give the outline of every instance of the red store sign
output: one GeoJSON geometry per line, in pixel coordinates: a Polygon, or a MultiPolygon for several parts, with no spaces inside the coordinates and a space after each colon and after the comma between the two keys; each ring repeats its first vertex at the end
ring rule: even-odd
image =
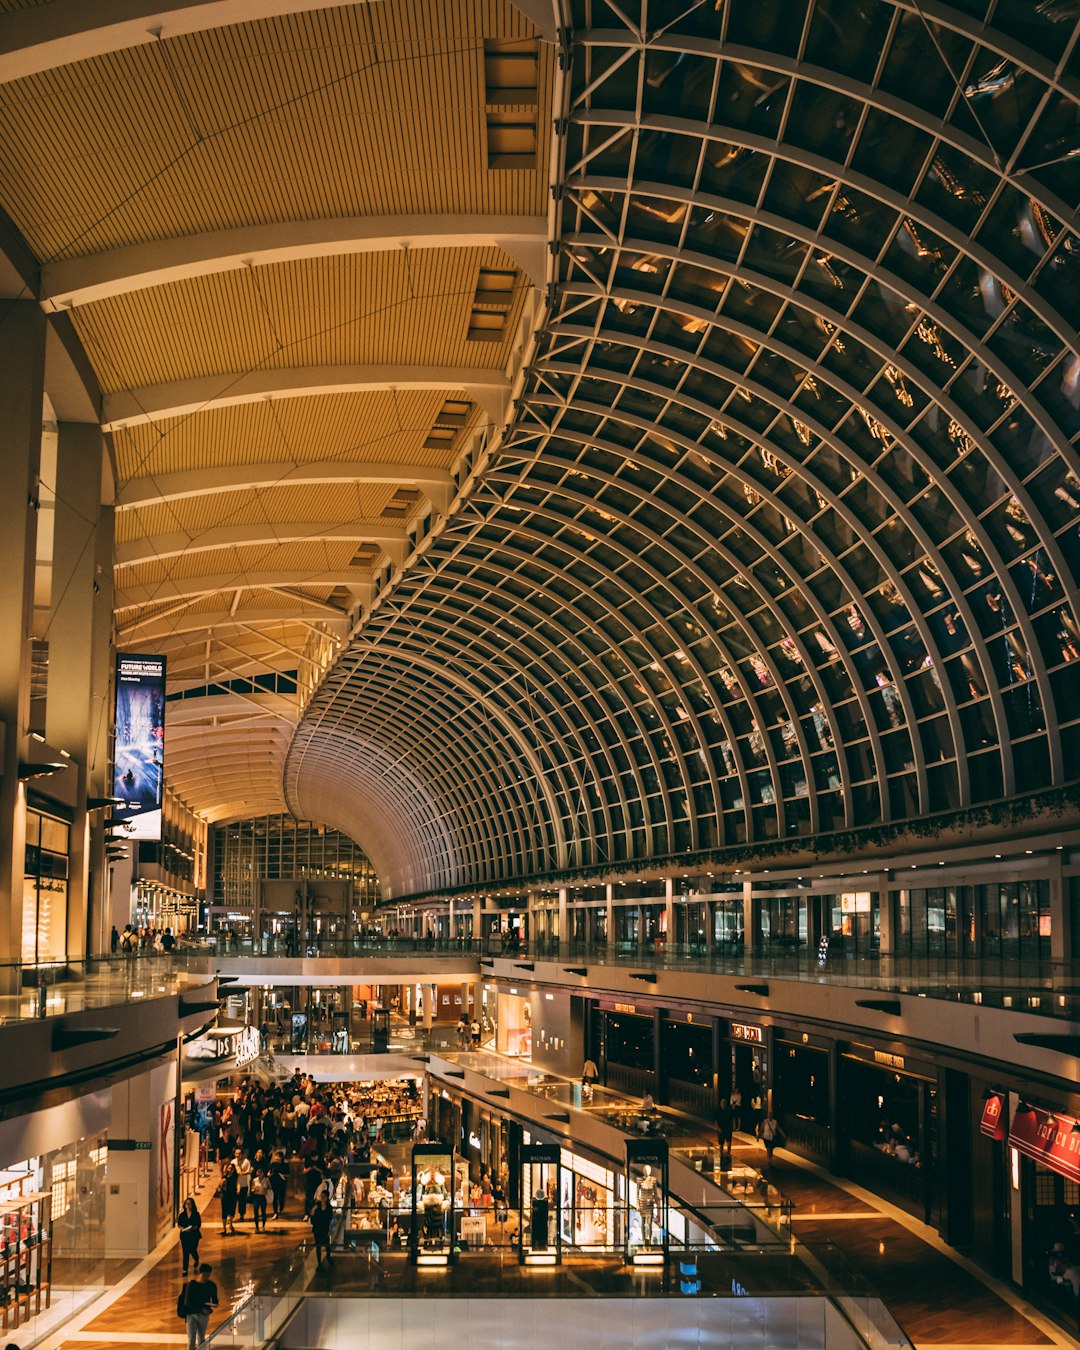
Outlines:
{"type": "Polygon", "coordinates": [[[1015,1113],[1008,1139],[1009,1145],[1028,1157],[1075,1182],[1080,1182],[1080,1131],[1073,1130],[1077,1122],[1069,1116],[1032,1109],[1023,1112],[1019,1110],[1015,1113]]]}
{"type": "Polygon", "coordinates": [[[1007,1137],[1007,1115],[1003,1096],[991,1095],[984,1103],[980,1127],[981,1133],[1000,1141],[1007,1137]]]}

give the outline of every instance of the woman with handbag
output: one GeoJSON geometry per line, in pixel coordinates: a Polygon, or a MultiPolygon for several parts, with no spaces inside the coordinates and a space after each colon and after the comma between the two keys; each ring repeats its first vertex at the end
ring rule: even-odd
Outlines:
{"type": "Polygon", "coordinates": [[[187,1275],[190,1261],[194,1272],[198,1272],[198,1249],[201,1237],[201,1217],[192,1196],[185,1200],[177,1221],[177,1226],[180,1231],[180,1243],[183,1261],[183,1276],[187,1275]]]}

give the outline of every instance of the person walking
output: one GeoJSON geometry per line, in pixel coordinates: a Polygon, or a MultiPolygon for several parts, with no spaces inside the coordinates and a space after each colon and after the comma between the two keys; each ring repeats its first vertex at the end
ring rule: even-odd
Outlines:
{"type": "Polygon", "coordinates": [[[236,1171],[238,1198],[237,1196],[238,1216],[241,1222],[245,1221],[252,1174],[253,1170],[251,1161],[241,1149],[234,1149],[234,1166],[236,1171]]]}
{"type": "Polygon", "coordinates": [[[742,1096],[740,1088],[737,1085],[732,1087],[729,1100],[732,1116],[732,1124],[734,1132],[742,1129],[742,1096]]]}
{"type": "Polygon", "coordinates": [[[269,1176],[272,1198],[272,1217],[276,1219],[282,1218],[284,1214],[285,1200],[289,1176],[289,1168],[282,1151],[278,1149],[273,1155],[269,1168],[269,1176]]]}
{"type": "Polygon", "coordinates": [[[725,1159],[730,1160],[733,1134],[733,1114],[727,1097],[722,1097],[719,1102],[715,1118],[718,1138],[718,1144],[721,1157],[721,1168],[725,1163],[725,1159]]]}
{"type": "Polygon", "coordinates": [[[110,943],[110,950],[112,955],[116,955],[118,951],[120,942],[120,935],[115,925],[113,925],[111,930],[110,943]]]}
{"type": "Polygon", "coordinates": [[[185,1291],[187,1342],[188,1350],[197,1350],[206,1340],[211,1310],[218,1306],[218,1292],[216,1284],[209,1278],[212,1272],[212,1267],[204,1262],[198,1269],[198,1278],[188,1284],[185,1291]]]}
{"type": "Polygon", "coordinates": [[[314,1204],[309,1215],[317,1260],[317,1268],[321,1267],[324,1251],[328,1267],[332,1263],[330,1230],[333,1217],[333,1213],[327,1194],[323,1194],[314,1204]]]}
{"type": "Polygon", "coordinates": [[[760,1129],[760,1136],[766,1150],[767,1158],[767,1170],[771,1172],[773,1159],[773,1153],[776,1146],[784,1142],[784,1134],[771,1109],[766,1112],[761,1124],[760,1129]]]}
{"type": "Polygon", "coordinates": [[[236,1235],[235,1224],[235,1217],[237,1205],[238,1187],[236,1169],[232,1162],[226,1161],[223,1167],[222,1180],[220,1186],[220,1198],[222,1229],[222,1235],[236,1235]]]}
{"type": "Polygon", "coordinates": [[[249,1191],[255,1232],[266,1232],[267,1197],[270,1189],[268,1177],[261,1166],[256,1169],[251,1178],[249,1191]]]}
{"type": "Polygon", "coordinates": [[[177,1220],[183,1264],[182,1273],[186,1278],[190,1262],[193,1272],[197,1272],[199,1266],[198,1249],[201,1238],[201,1217],[193,1198],[189,1196],[184,1202],[177,1220]]]}
{"type": "Polygon", "coordinates": [[[585,1097],[591,1098],[595,1086],[599,1079],[599,1072],[597,1064],[591,1057],[586,1057],[582,1069],[581,1082],[585,1097]]]}

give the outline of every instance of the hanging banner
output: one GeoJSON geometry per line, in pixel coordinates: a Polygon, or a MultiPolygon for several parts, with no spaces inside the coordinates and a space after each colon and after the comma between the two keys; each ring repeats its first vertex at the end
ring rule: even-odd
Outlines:
{"type": "Polygon", "coordinates": [[[1003,1097],[995,1094],[988,1097],[984,1104],[980,1127],[981,1133],[999,1141],[1007,1138],[1007,1115],[1003,1097]]]}
{"type": "Polygon", "coordinates": [[[1075,1182],[1080,1182],[1080,1130],[1074,1129],[1078,1122],[1070,1116],[1033,1109],[1025,1111],[1016,1110],[1008,1139],[1010,1146],[1026,1156],[1075,1182]]]}
{"type": "Polygon", "coordinates": [[[113,806],[113,820],[130,822],[133,828],[126,837],[151,840],[161,839],[165,706],[165,657],[150,655],[118,654],[116,660],[113,795],[122,803],[113,806]]]}

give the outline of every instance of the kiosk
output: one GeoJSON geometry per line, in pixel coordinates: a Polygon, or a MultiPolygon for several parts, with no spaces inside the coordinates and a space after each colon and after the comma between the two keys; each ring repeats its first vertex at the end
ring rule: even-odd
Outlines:
{"type": "Polygon", "coordinates": [[[558,1210],[561,1193],[561,1147],[557,1144],[530,1143],[520,1145],[519,1224],[520,1262],[525,1265],[556,1265],[561,1263],[561,1227],[558,1210]]]}
{"type": "Polygon", "coordinates": [[[412,1151],[412,1185],[410,1247],[415,1265],[447,1267],[453,1258],[456,1217],[454,1203],[455,1180],[453,1151],[438,1143],[420,1143],[414,1145],[412,1151]]]}
{"type": "Polygon", "coordinates": [[[625,1255],[627,1263],[637,1266],[665,1266],[668,1254],[668,1147],[663,1139],[627,1139],[626,1144],[625,1187],[627,1218],[625,1233],[625,1255]]]}

